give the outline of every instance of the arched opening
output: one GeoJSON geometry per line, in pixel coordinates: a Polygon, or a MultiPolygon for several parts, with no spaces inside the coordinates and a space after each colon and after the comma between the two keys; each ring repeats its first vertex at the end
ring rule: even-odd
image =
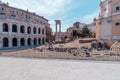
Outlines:
{"type": "Polygon", "coordinates": [[[13,38],[12,41],[12,46],[17,46],[17,38],[13,38]]]}
{"type": "Polygon", "coordinates": [[[3,25],[3,32],[8,32],[8,25],[9,24],[5,23],[3,25]]]}
{"type": "Polygon", "coordinates": [[[28,38],[27,43],[30,47],[31,44],[31,40],[32,39],[28,38]]]}
{"type": "Polygon", "coordinates": [[[3,38],[3,47],[8,47],[9,43],[9,42],[8,38],[3,38]]]}
{"type": "Polygon", "coordinates": [[[23,38],[21,38],[20,42],[21,46],[25,46],[25,39],[23,38]]]}
{"type": "Polygon", "coordinates": [[[39,37],[38,42],[40,46],[41,44],[41,39],[39,37]]]}
{"type": "Polygon", "coordinates": [[[31,27],[28,27],[27,29],[27,33],[30,34],[31,34],[31,27]]]}
{"type": "Polygon", "coordinates": [[[22,24],[22,26],[20,26],[20,31],[21,33],[25,33],[25,28],[22,24]]]}
{"type": "Polygon", "coordinates": [[[49,42],[49,40],[50,39],[46,38],[46,42],[49,42]]]}
{"type": "Polygon", "coordinates": [[[38,39],[34,38],[34,45],[37,45],[37,40],[38,39]]]}
{"type": "Polygon", "coordinates": [[[42,33],[44,36],[44,29],[42,29],[42,33]]]}
{"type": "Polygon", "coordinates": [[[17,32],[17,26],[18,25],[14,24],[12,26],[12,32],[17,32]]]}
{"type": "Polygon", "coordinates": [[[39,27],[38,32],[38,34],[41,34],[41,29],[39,27]]]}
{"type": "Polygon", "coordinates": [[[33,28],[33,33],[36,34],[36,28],[33,28]]]}

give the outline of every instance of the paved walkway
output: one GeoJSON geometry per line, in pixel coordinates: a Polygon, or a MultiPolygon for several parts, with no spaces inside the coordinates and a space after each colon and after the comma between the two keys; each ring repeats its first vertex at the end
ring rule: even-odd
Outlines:
{"type": "Polygon", "coordinates": [[[13,58],[8,58],[0,57],[0,80],[120,80],[120,75],[119,77],[120,69],[120,63],[108,62],[95,62],[81,61],[63,60],[46,60],[38,59],[40,60],[35,59],[31,59],[13,58]]]}

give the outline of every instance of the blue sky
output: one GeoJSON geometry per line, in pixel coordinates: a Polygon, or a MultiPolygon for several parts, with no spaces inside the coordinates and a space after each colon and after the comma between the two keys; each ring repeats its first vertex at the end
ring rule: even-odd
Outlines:
{"type": "Polygon", "coordinates": [[[99,5],[102,0],[2,0],[2,2],[9,2],[9,5],[15,7],[26,10],[29,9],[30,12],[36,12],[34,13],[41,15],[39,16],[43,16],[48,19],[50,24],[53,29],[54,32],[55,28],[55,24],[54,20],[59,19],[61,20],[62,24],[62,31],[66,31],[66,29],[72,26],[74,22],[78,21],[81,22],[86,23],[88,24],[92,22],[95,17],[98,17],[100,9],[99,5]]]}

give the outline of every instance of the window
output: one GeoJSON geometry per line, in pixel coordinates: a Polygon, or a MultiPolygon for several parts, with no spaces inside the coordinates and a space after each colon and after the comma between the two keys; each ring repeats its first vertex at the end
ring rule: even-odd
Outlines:
{"type": "Polygon", "coordinates": [[[3,47],[8,47],[9,46],[9,42],[8,38],[3,38],[3,47]]]}
{"type": "Polygon", "coordinates": [[[41,34],[41,29],[39,27],[38,32],[38,34],[41,34]]]}
{"type": "Polygon", "coordinates": [[[6,9],[2,8],[0,9],[3,11],[6,9]]]}
{"type": "Polygon", "coordinates": [[[120,24],[119,22],[118,22],[114,25],[119,26],[120,24]]]}
{"type": "Polygon", "coordinates": [[[27,29],[27,33],[30,34],[31,34],[31,27],[28,27],[27,29]]]}
{"type": "Polygon", "coordinates": [[[42,33],[44,36],[44,30],[43,28],[42,33]]]}
{"type": "Polygon", "coordinates": [[[36,28],[33,28],[33,33],[36,34],[36,28]]]}
{"type": "Polygon", "coordinates": [[[14,14],[14,11],[12,11],[12,14],[14,14]]]}
{"type": "Polygon", "coordinates": [[[17,46],[17,38],[13,38],[12,41],[12,46],[17,46]]]}
{"type": "Polygon", "coordinates": [[[9,24],[5,23],[3,25],[3,32],[8,32],[8,25],[9,24]]]}
{"type": "Polygon", "coordinates": [[[5,18],[5,13],[0,13],[0,18],[3,19],[5,18]]]}
{"type": "Polygon", "coordinates": [[[19,14],[18,10],[17,13],[18,14],[19,14]]]}
{"type": "Polygon", "coordinates": [[[20,32],[22,33],[26,32],[25,31],[23,24],[20,28],[20,32]]]}
{"type": "Polygon", "coordinates": [[[27,20],[25,18],[21,18],[21,21],[24,22],[27,20]]]}
{"type": "Polygon", "coordinates": [[[11,19],[13,20],[16,20],[16,15],[11,15],[11,19]]]}
{"type": "Polygon", "coordinates": [[[116,11],[119,11],[120,10],[120,6],[117,6],[116,9],[116,11]]]}
{"type": "Polygon", "coordinates": [[[12,32],[17,32],[17,26],[18,25],[14,24],[12,26],[12,32]]]}

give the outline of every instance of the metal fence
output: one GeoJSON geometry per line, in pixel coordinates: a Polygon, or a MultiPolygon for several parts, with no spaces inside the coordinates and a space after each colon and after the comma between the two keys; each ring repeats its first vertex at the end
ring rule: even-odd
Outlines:
{"type": "Polygon", "coordinates": [[[11,52],[1,53],[2,56],[19,57],[26,58],[38,58],[53,59],[67,59],[82,60],[95,60],[110,61],[120,61],[120,54],[118,53],[112,53],[111,50],[99,50],[101,51],[93,50],[92,48],[92,50],[80,48],[31,48],[31,49],[16,51],[11,52]]]}

